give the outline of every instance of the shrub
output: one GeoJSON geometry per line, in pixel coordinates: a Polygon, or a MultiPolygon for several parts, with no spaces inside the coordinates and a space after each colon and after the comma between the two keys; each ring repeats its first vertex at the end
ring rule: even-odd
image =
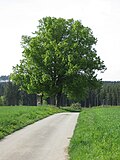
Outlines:
{"type": "Polygon", "coordinates": [[[82,108],[80,104],[81,103],[76,102],[78,103],[72,103],[70,107],[76,110],[81,110],[82,108]]]}

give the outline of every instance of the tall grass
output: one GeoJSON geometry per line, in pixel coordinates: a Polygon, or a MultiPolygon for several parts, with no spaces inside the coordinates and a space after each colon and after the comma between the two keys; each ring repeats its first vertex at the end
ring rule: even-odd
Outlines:
{"type": "Polygon", "coordinates": [[[112,107],[110,108],[95,108],[83,110],[80,114],[73,138],[72,138],[70,143],[69,150],[70,160],[120,160],[120,107],[112,107]]]}
{"type": "Polygon", "coordinates": [[[17,130],[22,128],[27,125],[44,118],[48,116],[56,113],[63,112],[63,110],[61,110],[55,107],[47,106],[41,106],[37,107],[31,106],[14,106],[16,107],[10,106],[4,106],[0,107],[0,139],[1,139],[7,135],[17,130]]]}

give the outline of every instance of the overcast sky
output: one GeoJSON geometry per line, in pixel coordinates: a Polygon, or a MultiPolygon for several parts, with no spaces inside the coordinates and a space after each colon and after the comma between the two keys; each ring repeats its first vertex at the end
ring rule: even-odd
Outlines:
{"type": "Polygon", "coordinates": [[[107,68],[104,74],[100,74],[98,78],[103,78],[103,80],[109,80],[116,81],[120,80],[120,67],[119,63],[120,59],[120,0],[58,0],[60,1],[54,0],[0,0],[0,75],[8,75],[12,71],[12,67],[19,63],[22,56],[22,50],[20,44],[22,35],[29,35],[36,30],[38,24],[38,20],[44,17],[49,16],[60,17],[68,19],[68,18],[72,18],[80,20],[84,26],[87,26],[92,29],[94,35],[98,40],[96,47],[97,53],[101,58],[104,62],[107,68]]]}

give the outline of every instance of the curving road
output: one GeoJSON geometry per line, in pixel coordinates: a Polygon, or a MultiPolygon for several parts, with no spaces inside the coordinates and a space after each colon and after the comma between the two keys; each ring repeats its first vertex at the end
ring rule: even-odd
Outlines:
{"type": "Polygon", "coordinates": [[[70,139],[73,133],[77,120],[79,114],[77,113],[59,113],[61,114],[56,114],[44,119],[39,121],[20,130],[8,136],[2,140],[0,142],[0,160],[66,160],[67,158],[67,147],[69,144],[70,139]]]}

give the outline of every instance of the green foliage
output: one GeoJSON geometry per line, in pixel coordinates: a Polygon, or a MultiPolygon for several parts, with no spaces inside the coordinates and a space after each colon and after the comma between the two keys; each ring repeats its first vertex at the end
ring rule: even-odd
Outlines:
{"type": "Polygon", "coordinates": [[[81,111],[82,108],[81,107],[80,103],[76,102],[78,103],[72,103],[70,107],[77,111],[77,110],[81,111]]]}
{"type": "Polygon", "coordinates": [[[97,83],[98,87],[97,86],[94,88],[90,88],[88,91],[88,95],[85,100],[81,102],[82,106],[86,107],[93,106],[119,106],[120,104],[120,82],[118,81],[103,81],[103,82],[99,84],[100,83],[97,83]]]}
{"type": "Polygon", "coordinates": [[[64,111],[57,108],[50,106],[42,106],[38,107],[32,106],[27,107],[25,106],[16,106],[12,107],[14,106],[9,107],[3,106],[1,107],[0,108],[0,139],[1,139],[7,135],[15,131],[24,127],[25,126],[35,122],[48,116],[57,113],[62,112],[64,111]]]}
{"type": "Polygon", "coordinates": [[[3,96],[4,94],[5,83],[4,82],[0,82],[0,96],[3,96]]]}
{"type": "Polygon", "coordinates": [[[0,96],[0,106],[3,106],[4,104],[4,97],[2,96],[0,96]]]}
{"type": "Polygon", "coordinates": [[[14,105],[18,105],[19,103],[19,93],[18,86],[9,81],[9,83],[8,81],[4,87],[4,93],[5,105],[9,105],[7,106],[14,105]]]}
{"type": "Polygon", "coordinates": [[[104,160],[119,160],[120,156],[120,135],[119,137],[120,129],[120,107],[112,107],[110,108],[98,108],[86,109],[81,112],[76,127],[73,138],[72,138],[70,143],[69,150],[70,160],[97,160],[95,159],[104,160]]]}
{"type": "Polygon", "coordinates": [[[114,82],[106,81],[104,83],[103,81],[102,89],[100,91],[100,100],[102,105],[112,105],[110,106],[114,105],[112,106],[116,105],[120,105],[120,82],[118,82],[120,81],[116,82],[112,81],[114,82]]]}
{"type": "Polygon", "coordinates": [[[81,112],[82,110],[82,108],[77,106],[69,106],[65,107],[62,107],[60,108],[68,112],[81,112]]]}
{"type": "Polygon", "coordinates": [[[18,105],[26,105],[33,106],[37,105],[37,95],[33,94],[28,94],[24,91],[21,91],[19,88],[19,86],[12,82],[8,81],[9,82],[0,83],[0,94],[1,94],[0,98],[1,96],[0,103],[1,101],[0,106],[4,105],[8,106],[12,106],[11,105],[13,106],[18,105]]]}
{"type": "Polygon", "coordinates": [[[46,17],[38,21],[40,22],[36,32],[31,36],[22,36],[22,42],[21,42],[23,49],[23,58],[20,62],[20,65],[16,65],[13,69],[13,73],[11,75],[12,80],[18,84],[22,89],[30,93],[41,93],[48,96],[57,96],[57,104],[60,105],[61,95],[63,93],[74,99],[77,99],[85,96],[86,92],[85,91],[89,84],[89,81],[93,81],[96,80],[96,71],[101,71],[105,70],[105,67],[99,56],[97,56],[96,51],[93,47],[97,41],[92,32],[90,28],[83,26],[80,21],[71,19],[65,20],[67,19],[50,17],[46,17]]]}

